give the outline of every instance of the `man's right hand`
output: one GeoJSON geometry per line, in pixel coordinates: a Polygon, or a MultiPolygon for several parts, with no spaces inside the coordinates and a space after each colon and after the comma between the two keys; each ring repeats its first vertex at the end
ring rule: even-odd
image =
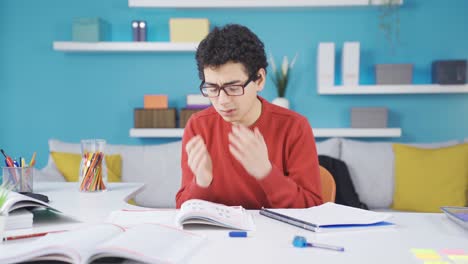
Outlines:
{"type": "Polygon", "coordinates": [[[199,186],[204,187],[208,187],[211,183],[213,178],[212,171],[212,163],[211,158],[208,152],[205,144],[201,136],[197,135],[189,140],[186,146],[186,150],[188,157],[188,165],[196,177],[196,182],[199,186]]]}

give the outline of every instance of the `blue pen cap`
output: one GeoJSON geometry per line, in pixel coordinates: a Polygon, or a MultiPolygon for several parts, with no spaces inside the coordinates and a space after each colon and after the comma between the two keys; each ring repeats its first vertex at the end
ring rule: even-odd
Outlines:
{"type": "Polygon", "coordinates": [[[247,237],[247,232],[243,231],[233,231],[229,232],[229,237],[247,237]]]}
{"type": "Polygon", "coordinates": [[[301,236],[294,236],[293,241],[293,243],[294,247],[298,247],[303,248],[308,246],[307,243],[307,241],[305,237],[301,236]]]}

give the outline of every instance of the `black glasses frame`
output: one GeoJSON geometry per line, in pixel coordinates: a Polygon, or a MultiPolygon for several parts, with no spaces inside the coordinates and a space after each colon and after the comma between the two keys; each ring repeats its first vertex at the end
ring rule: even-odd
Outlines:
{"type": "Polygon", "coordinates": [[[245,88],[250,82],[255,81],[259,78],[259,75],[253,75],[255,76],[251,76],[243,85],[241,84],[233,84],[218,86],[220,85],[214,84],[212,86],[213,88],[217,88],[217,92],[218,91],[216,96],[210,96],[206,94],[203,92],[205,81],[205,80],[202,81],[199,87],[200,91],[204,97],[207,97],[214,98],[219,96],[222,89],[224,91],[226,95],[231,96],[240,96],[244,95],[245,89],[245,88]],[[230,95],[228,91],[224,88],[228,86],[237,86],[242,88],[242,94],[230,95]]]}

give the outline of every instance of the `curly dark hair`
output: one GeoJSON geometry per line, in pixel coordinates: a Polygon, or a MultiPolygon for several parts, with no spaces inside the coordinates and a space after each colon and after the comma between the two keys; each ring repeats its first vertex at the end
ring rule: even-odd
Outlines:
{"type": "Polygon", "coordinates": [[[197,49],[196,56],[197,65],[200,79],[204,81],[204,68],[209,67],[217,67],[231,61],[237,63],[241,63],[245,68],[249,77],[253,77],[261,68],[266,69],[268,65],[263,43],[251,30],[244,26],[236,24],[229,24],[222,27],[216,27],[202,40],[197,49]]]}

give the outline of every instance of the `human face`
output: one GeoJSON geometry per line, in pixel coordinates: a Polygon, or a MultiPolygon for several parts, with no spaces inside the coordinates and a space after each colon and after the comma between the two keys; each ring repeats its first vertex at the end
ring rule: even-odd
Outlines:
{"type": "MultiPolygon", "coordinates": [[[[226,94],[224,90],[221,90],[218,97],[210,97],[209,99],[216,110],[225,121],[237,124],[241,124],[248,126],[254,123],[259,117],[261,113],[261,103],[257,96],[257,92],[262,90],[265,82],[265,72],[262,68],[257,74],[261,76],[256,81],[252,81],[247,84],[244,89],[244,94],[239,96],[230,96],[226,94]]],[[[205,84],[209,85],[209,84],[221,86],[228,84],[244,85],[249,78],[244,66],[240,63],[229,62],[217,67],[206,67],[204,70],[205,84]]]]}

